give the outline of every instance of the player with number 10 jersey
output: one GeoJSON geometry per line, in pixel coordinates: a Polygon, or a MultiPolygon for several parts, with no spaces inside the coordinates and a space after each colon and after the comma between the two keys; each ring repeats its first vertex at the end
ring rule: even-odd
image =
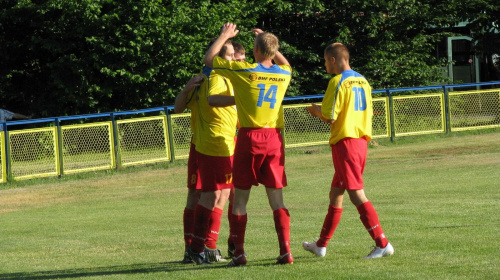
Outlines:
{"type": "Polygon", "coordinates": [[[373,112],[372,108],[371,87],[366,79],[360,74],[352,70],[347,70],[332,78],[329,83],[322,102],[321,111],[323,116],[328,119],[337,120],[330,126],[331,136],[329,142],[330,145],[334,145],[343,138],[364,138],[370,142],[372,135],[372,118],[373,112]]]}

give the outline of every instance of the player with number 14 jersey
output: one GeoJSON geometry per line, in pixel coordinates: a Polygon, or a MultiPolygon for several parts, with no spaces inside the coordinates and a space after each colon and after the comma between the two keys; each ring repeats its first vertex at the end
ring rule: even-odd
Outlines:
{"type": "Polygon", "coordinates": [[[244,92],[235,91],[235,97],[236,105],[238,109],[238,116],[241,127],[252,128],[280,128],[282,125],[282,115],[280,111],[281,104],[291,79],[291,67],[288,65],[279,65],[275,64],[270,67],[266,67],[258,63],[254,63],[231,61],[225,60],[219,57],[215,57],[213,61],[213,66],[220,74],[229,78],[236,89],[243,88],[251,90],[244,92]]]}

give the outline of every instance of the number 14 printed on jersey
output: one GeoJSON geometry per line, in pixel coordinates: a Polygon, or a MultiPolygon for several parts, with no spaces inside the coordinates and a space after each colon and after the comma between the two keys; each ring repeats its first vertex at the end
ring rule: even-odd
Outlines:
{"type": "Polygon", "coordinates": [[[278,89],[278,85],[270,85],[270,86],[266,93],[266,85],[264,84],[258,84],[259,90],[260,88],[259,94],[259,98],[257,103],[257,107],[262,107],[264,101],[265,102],[269,102],[270,104],[270,108],[273,110],[276,102],[276,94],[278,89]]]}

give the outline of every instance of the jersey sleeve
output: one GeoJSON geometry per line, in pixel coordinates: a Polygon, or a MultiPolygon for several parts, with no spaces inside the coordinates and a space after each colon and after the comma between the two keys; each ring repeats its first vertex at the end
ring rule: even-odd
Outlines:
{"type": "Polygon", "coordinates": [[[322,106],[321,110],[323,117],[324,117],[329,120],[335,120],[339,112],[338,103],[340,103],[335,101],[338,97],[338,91],[339,85],[337,80],[335,77],[330,80],[326,91],[322,102],[322,106]]]}
{"type": "Polygon", "coordinates": [[[12,120],[14,116],[14,113],[5,109],[0,109],[1,110],[0,114],[4,115],[0,118],[3,119],[8,120],[12,120]]]}

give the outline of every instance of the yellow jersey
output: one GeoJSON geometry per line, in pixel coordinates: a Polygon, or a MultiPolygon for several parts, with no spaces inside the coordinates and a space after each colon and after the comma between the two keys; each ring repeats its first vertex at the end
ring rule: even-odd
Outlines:
{"type": "Polygon", "coordinates": [[[291,79],[291,67],[288,65],[274,65],[270,67],[266,67],[258,63],[253,63],[233,61],[228,61],[216,56],[213,61],[213,66],[216,71],[222,75],[230,79],[235,91],[235,99],[238,117],[241,127],[250,128],[282,128],[284,123],[283,119],[282,102],[291,79]]]}
{"type": "Polygon", "coordinates": [[[196,99],[195,130],[195,146],[197,151],[203,154],[211,156],[230,156],[234,154],[236,128],[237,122],[237,115],[235,106],[219,107],[213,107],[208,104],[208,97],[212,95],[223,95],[234,96],[233,88],[229,79],[218,74],[208,67],[204,67],[203,72],[205,78],[197,92],[196,99]]]}
{"type": "Polygon", "coordinates": [[[322,102],[322,114],[326,119],[335,120],[330,129],[331,135],[329,142],[332,146],[343,138],[365,138],[368,142],[372,136],[372,119],[373,113],[371,87],[366,79],[358,73],[352,70],[347,70],[336,76],[330,80],[322,102]]]}

